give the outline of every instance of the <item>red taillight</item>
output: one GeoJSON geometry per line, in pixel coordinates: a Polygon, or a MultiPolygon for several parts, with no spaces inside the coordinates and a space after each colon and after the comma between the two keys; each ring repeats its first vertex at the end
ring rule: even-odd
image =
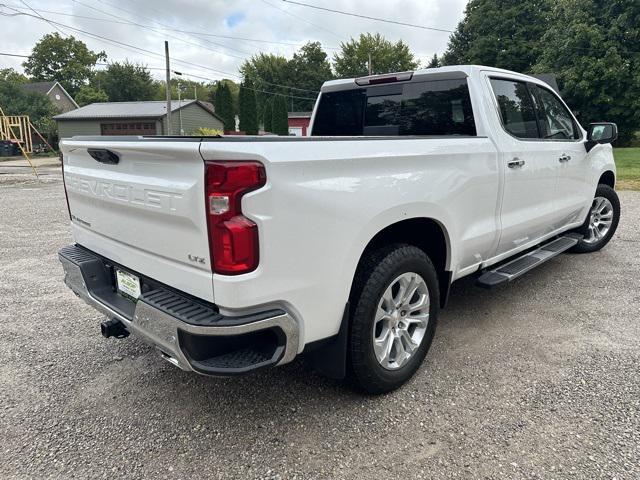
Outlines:
{"type": "Polygon", "coordinates": [[[250,161],[206,161],[205,166],[205,192],[210,251],[213,272],[226,275],[235,275],[250,272],[257,268],[259,260],[259,249],[258,228],[256,224],[242,214],[241,201],[244,194],[264,186],[266,182],[266,173],[262,163],[250,161]]]}

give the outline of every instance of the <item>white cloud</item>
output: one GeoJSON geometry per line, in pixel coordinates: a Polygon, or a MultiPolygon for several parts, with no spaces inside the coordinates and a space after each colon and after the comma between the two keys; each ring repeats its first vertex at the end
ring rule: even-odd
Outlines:
{"type": "MultiPolygon", "coordinates": [[[[168,0],[162,1],[142,0],[136,1],[114,0],[69,0],[65,2],[42,0],[26,0],[28,4],[48,19],[107,38],[156,53],[145,53],[83,34],[61,26],[60,29],[81,39],[94,51],[104,50],[111,61],[127,59],[160,69],[164,66],[163,41],[168,40],[175,70],[215,79],[231,76],[219,72],[236,74],[244,58],[261,51],[291,56],[298,47],[289,45],[260,43],[171,31],[164,27],[207,34],[240,37],[303,45],[308,40],[320,41],[331,56],[340,42],[365,32],[379,32],[391,40],[404,40],[424,64],[435,53],[442,53],[446,47],[449,34],[335,14],[289,4],[279,0],[168,0]],[[123,22],[132,22],[152,27],[156,32],[123,22]],[[180,64],[177,58],[200,66],[180,64]],[[80,17],[95,17],[101,21],[80,17]]],[[[377,2],[358,0],[328,0],[321,3],[305,0],[324,7],[421,25],[453,30],[462,17],[466,0],[404,0],[377,2]]],[[[3,33],[1,52],[27,54],[42,35],[56,30],[43,20],[25,16],[0,16],[0,29],[3,33]]],[[[23,59],[0,56],[0,66],[20,69],[23,59]]],[[[31,14],[22,3],[10,0],[5,4],[31,14]]],[[[162,78],[162,70],[152,70],[155,77],[162,78]]],[[[3,6],[0,12],[14,13],[3,6]]]]}

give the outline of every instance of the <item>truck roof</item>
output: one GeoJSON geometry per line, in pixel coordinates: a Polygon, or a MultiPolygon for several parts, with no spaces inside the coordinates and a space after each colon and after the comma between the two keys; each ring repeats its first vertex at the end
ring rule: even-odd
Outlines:
{"type": "MultiPolygon", "coordinates": [[[[434,68],[422,69],[410,72],[401,72],[355,78],[334,80],[325,82],[321,88],[321,92],[329,92],[361,87],[369,85],[368,81],[387,77],[391,77],[411,74],[410,80],[413,81],[423,80],[427,77],[431,80],[464,78],[472,76],[481,71],[490,71],[494,72],[520,76],[528,79],[533,78],[520,73],[498,68],[478,65],[457,65],[434,68]]],[[[407,81],[405,80],[396,80],[399,81],[407,81]]]]}

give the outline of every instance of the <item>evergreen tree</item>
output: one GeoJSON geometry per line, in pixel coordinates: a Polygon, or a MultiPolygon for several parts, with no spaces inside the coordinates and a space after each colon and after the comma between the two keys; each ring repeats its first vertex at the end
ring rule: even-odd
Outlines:
{"type": "Polygon", "coordinates": [[[263,113],[263,127],[265,132],[272,133],[273,129],[272,117],[273,115],[273,99],[267,99],[265,105],[263,113]]]}
{"type": "Polygon", "coordinates": [[[437,68],[441,66],[440,63],[440,61],[437,54],[434,54],[433,56],[426,66],[426,68],[437,68]]]}
{"type": "Polygon", "coordinates": [[[247,119],[246,104],[247,99],[246,98],[247,91],[243,82],[242,84],[241,82],[239,92],[238,106],[239,122],[239,130],[246,133],[247,128],[246,123],[247,119]]]}
{"type": "Polygon", "coordinates": [[[218,82],[218,84],[214,95],[214,105],[216,114],[223,120],[224,130],[226,132],[231,131],[235,131],[235,122],[232,96],[229,88],[225,82],[218,82]]]}
{"type": "Polygon", "coordinates": [[[279,135],[289,135],[288,122],[288,113],[286,103],[286,98],[281,95],[276,95],[273,101],[272,122],[272,133],[279,135]]]}
{"type": "Polygon", "coordinates": [[[244,131],[249,135],[257,135],[259,130],[258,123],[256,93],[250,80],[245,80],[244,87],[245,93],[244,95],[245,109],[244,131]]]}

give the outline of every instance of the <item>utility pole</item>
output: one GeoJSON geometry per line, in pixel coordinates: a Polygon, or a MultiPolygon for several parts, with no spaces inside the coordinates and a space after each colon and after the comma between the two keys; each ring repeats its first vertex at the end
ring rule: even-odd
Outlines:
{"type": "Polygon", "coordinates": [[[170,135],[172,134],[171,113],[171,96],[170,73],[170,69],[169,48],[168,41],[165,41],[166,72],[166,110],[167,130],[166,134],[170,135]]]}
{"type": "Polygon", "coordinates": [[[369,51],[368,58],[368,75],[371,76],[372,74],[372,57],[370,52],[369,51]]]}
{"type": "Polygon", "coordinates": [[[181,96],[182,86],[179,82],[178,85],[178,100],[179,104],[178,109],[179,119],[179,123],[180,131],[179,133],[182,137],[184,134],[184,132],[182,120],[181,101],[181,96]]]}

